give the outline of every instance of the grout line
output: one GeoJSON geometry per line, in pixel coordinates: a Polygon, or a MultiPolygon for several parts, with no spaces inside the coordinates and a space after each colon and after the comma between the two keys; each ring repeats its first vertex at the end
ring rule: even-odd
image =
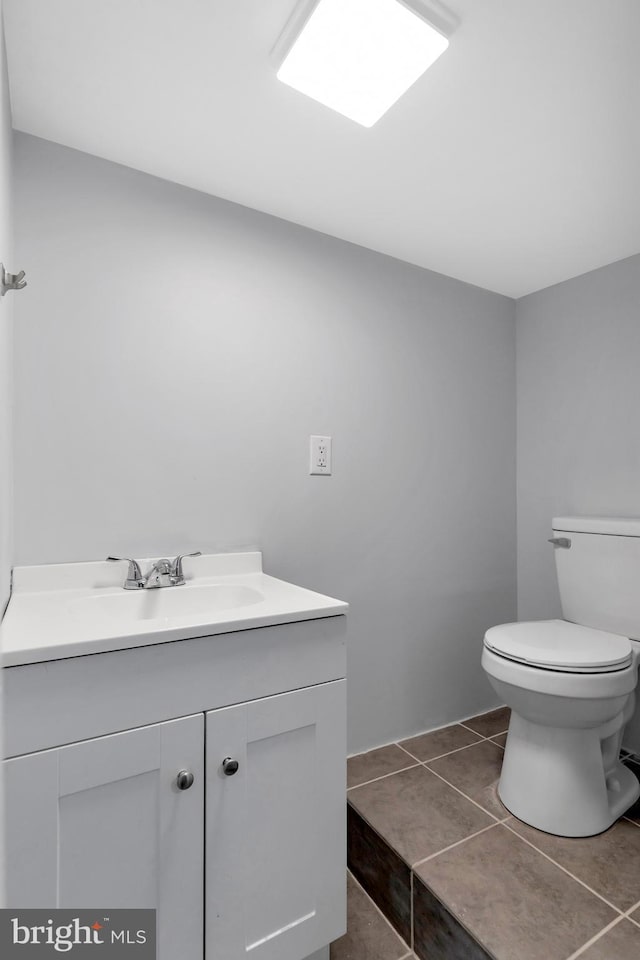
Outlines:
{"type": "MultiPolygon", "coordinates": [[[[406,738],[402,741],[391,741],[387,743],[381,744],[368,750],[355,754],[349,755],[346,759],[353,759],[357,757],[364,756],[377,750],[392,746],[398,747],[418,762],[422,763],[428,761],[422,761],[409,751],[403,744],[403,742],[433,733],[437,733],[450,727],[457,726],[461,726],[469,732],[473,733],[479,739],[474,742],[476,744],[483,741],[487,741],[496,742],[492,739],[508,732],[508,728],[503,731],[500,731],[487,737],[467,726],[465,722],[458,721],[440,727],[432,728],[406,738]]],[[[445,753],[432,758],[433,761],[449,754],[445,753]]],[[[448,752],[456,752],[463,747],[448,752]]],[[[474,744],[467,744],[466,746],[473,746],[474,744]]],[[[475,717],[467,718],[468,719],[475,719],[475,717]]],[[[364,785],[359,783],[357,786],[364,785]]]]}
{"type": "Polygon", "coordinates": [[[458,724],[459,725],[463,727],[470,732],[474,733],[475,735],[480,737],[483,739],[488,739],[474,730],[468,726],[463,722],[459,721],[458,724]]]}
{"type": "MultiPolygon", "coordinates": [[[[349,760],[364,756],[376,751],[384,749],[389,747],[398,745],[396,741],[391,740],[387,742],[381,743],[366,750],[359,750],[359,752],[347,754],[347,759],[349,760]]],[[[411,739],[411,737],[406,737],[402,739],[411,739]]],[[[425,731],[425,733],[434,732],[432,731],[425,731]]],[[[417,734],[414,736],[418,736],[422,734],[417,734]]],[[[435,728],[438,729],[445,729],[443,728],[435,728]]]]}
{"type": "Polygon", "coordinates": [[[479,746],[482,743],[491,743],[499,749],[504,749],[489,738],[483,738],[483,739],[474,743],[465,745],[464,747],[457,748],[449,753],[443,754],[421,762],[426,763],[430,763],[449,756],[453,754],[479,746]]]}
{"type": "Polygon", "coordinates": [[[567,868],[537,847],[530,841],[515,830],[505,821],[504,825],[509,831],[522,840],[565,873],[590,892],[614,910],[618,914],[624,916],[624,914],[621,910],[599,893],[583,881],[568,870],[567,868]]]}
{"type": "Polygon", "coordinates": [[[355,784],[347,788],[347,793],[360,787],[386,779],[397,774],[421,765],[420,760],[394,771],[371,779],[358,784],[355,784]]]}
{"type": "MultiPolygon", "coordinates": [[[[483,812],[485,814],[493,819],[497,823],[504,822],[503,820],[491,813],[483,807],[476,801],[469,796],[434,770],[430,769],[427,764],[432,761],[427,761],[423,765],[426,769],[445,783],[483,812]]],[[[505,819],[509,819],[506,816],[505,819]]]]}
{"type": "MultiPolygon", "coordinates": [[[[410,756],[414,757],[420,763],[430,763],[435,761],[478,745],[483,742],[487,742],[485,738],[452,750],[442,754],[432,757],[427,760],[420,760],[412,754],[405,748],[401,747],[410,756]]],[[[400,743],[395,745],[400,746],[400,743]]]]}
{"type": "Polygon", "coordinates": [[[624,816],[620,819],[624,819],[627,823],[628,822],[634,826],[640,828],[640,822],[637,822],[627,817],[624,816]]]}
{"type": "Polygon", "coordinates": [[[494,737],[500,736],[508,732],[508,727],[504,730],[498,731],[490,736],[486,736],[481,734],[477,731],[470,727],[464,722],[458,722],[458,726],[459,725],[463,727],[467,730],[475,734],[480,737],[484,740],[490,740],[494,737]]]}
{"type": "MultiPolygon", "coordinates": [[[[380,908],[349,869],[347,869],[347,874],[370,902],[373,906],[376,912],[380,915],[387,925],[393,932],[404,946],[408,946],[404,940],[390,921],[380,908]]],[[[406,955],[407,956],[411,956],[411,947],[406,955]]],[[[404,960],[405,954],[399,959],[404,960]]]]}
{"type": "MultiPolygon", "coordinates": [[[[457,753],[476,747],[482,743],[491,742],[487,737],[470,744],[466,744],[465,746],[457,748],[449,752],[432,757],[430,759],[421,761],[423,763],[431,763],[457,753]]],[[[497,746],[499,745],[495,744],[493,745],[497,746]]]]}
{"type": "Polygon", "coordinates": [[[483,828],[460,840],[453,843],[439,851],[436,852],[414,863],[411,868],[412,872],[418,867],[447,852],[465,843],[469,840],[482,834],[494,828],[504,821],[498,821],[483,828]]]}
{"type": "Polygon", "coordinates": [[[640,901],[630,908],[625,915],[629,920],[635,924],[640,927],[640,919],[636,920],[630,915],[640,908],[640,901]]]}
{"type": "Polygon", "coordinates": [[[412,753],[399,742],[386,745],[389,746],[395,746],[402,750],[405,754],[415,762],[406,766],[382,775],[352,786],[346,789],[351,790],[357,787],[372,783],[408,769],[420,764],[427,764],[478,745],[484,742],[492,743],[500,749],[504,749],[491,738],[482,738],[474,742],[452,750],[445,753],[439,754],[426,760],[422,760],[412,753]]]}
{"type": "Polygon", "coordinates": [[[623,916],[616,918],[589,940],[585,943],[576,951],[569,956],[566,960],[575,960],[586,952],[591,946],[597,942],[614,927],[624,920],[623,916]]]}
{"type": "Polygon", "coordinates": [[[400,742],[396,742],[394,745],[398,747],[405,753],[410,757],[420,763],[422,762],[404,746],[402,746],[400,742]]]}

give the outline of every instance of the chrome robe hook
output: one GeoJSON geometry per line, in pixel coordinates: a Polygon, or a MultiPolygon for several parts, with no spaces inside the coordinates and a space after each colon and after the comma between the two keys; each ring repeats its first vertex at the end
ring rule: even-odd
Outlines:
{"type": "Polygon", "coordinates": [[[0,296],[4,296],[8,290],[20,290],[27,286],[25,278],[25,271],[21,270],[18,274],[13,274],[9,273],[5,270],[4,265],[0,263],[0,296]]]}

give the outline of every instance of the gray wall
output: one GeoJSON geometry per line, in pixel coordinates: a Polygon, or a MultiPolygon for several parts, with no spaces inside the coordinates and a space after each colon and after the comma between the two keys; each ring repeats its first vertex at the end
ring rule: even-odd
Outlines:
{"type": "Polygon", "coordinates": [[[253,546],[263,548],[266,571],[350,601],[349,684],[351,750],[359,750],[489,708],[496,702],[479,665],[483,632],[489,625],[515,617],[515,306],[510,300],[229,203],[33,138],[18,136],[16,145],[18,258],[30,275],[29,294],[16,303],[16,562],[26,564],[101,558],[109,553],[144,556],[194,548],[211,551],[253,546]],[[308,477],[308,437],[313,432],[334,437],[334,477],[308,477]]]}
{"type": "MultiPolygon", "coordinates": [[[[12,552],[12,461],[11,424],[12,335],[12,294],[0,299],[0,618],[9,595],[12,552]]],[[[9,269],[13,269],[12,222],[12,133],[6,55],[4,37],[2,0],[0,0],[0,259],[9,269]]],[[[3,771],[0,762],[0,908],[5,906],[3,771]]],[[[4,756],[2,738],[2,671],[0,671],[0,758],[4,756]]]]}
{"type": "MultiPolygon", "coordinates": [[[[547,542],[552,516],[566,514],[640,516],[640,256],[635,256],[521,299],[517,302],[518,374],[518,613],[521,620],[561,616],[552,549],[547,542]]],[[[636,719],[633,738],[636,749],[640,749],[640,719],[636,719]]]]}
{"type": "MultiPolygon", "coordinates": [[[[9,593],[11,558],[11,495],[12,473],[11,424],[12,334],[12,313],[14,292],[0,299],[0,616],[4,609],[9,593]]],[[[12,249],[11,184],[12,136],[8,81],[2,15],[2,0],[0,0],[0,260],[11,272],[16,270],[12,249]]]]}

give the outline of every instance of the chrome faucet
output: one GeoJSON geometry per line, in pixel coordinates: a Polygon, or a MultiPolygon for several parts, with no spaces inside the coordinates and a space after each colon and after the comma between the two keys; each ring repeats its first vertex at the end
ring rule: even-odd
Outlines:
{"type": "Polygon", "coordinates": [[[127,576],[122,587],[127,590],[143,588],[145,585],[140,566],[136,560],[127,558],[121,558],[110,556],[106,558],[109,561],[119,561],[126,560],[129,564],[127,576]]]}
{"type": "Polygon", "coordinates": [[[128,558],[106,557],[110,561],[119,561],[126,560],[129,564],[128,572],[122,588],[126,590],[151,589],[183,585],[185,581],[182,563],[184,557],[193,557],[202,555],[200,550],[189,554],[179,555],[172,560],[164,558],[155,562],[147,574],[143,575],[138,561],[128,558]]]}
{"type": "Polygon", "coordinates": [[[171,562],[167,559],[162,559],[154,563],[144,579],[143,588],[147,589],[158,588],[177,585],[172,575],[172,567],[171,562]]]}

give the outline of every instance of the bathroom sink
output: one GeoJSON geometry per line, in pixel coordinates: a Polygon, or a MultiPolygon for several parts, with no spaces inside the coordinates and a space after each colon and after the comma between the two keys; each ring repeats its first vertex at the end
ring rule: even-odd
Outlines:
{"type": "MultiPolygon", "coordinates": [[[[104,561],[14,568],[11,601],[0,627],[0,646],[3,666],[14,666],[196,638],[215,638],[218,634],[346,614],[348,604],[264,574],[260,552],[203,555],[184,558],[184,585],[128,590],[122,589],[127,575],[127,562],[104,561]]],[[[146,572],[158,558],[146,558],[141,564],[146,572]]]]}
{"type": "Polygon", "coordinates": [[[128,623],[132,621],[142,621],[200,618],[264,602],[264,594],[255,588],[239,584],[189,584],[178,587],[139,590],[138,592],[120,590],[119,592],[83,597],[70,601],[73,615],[81,618],[90,617],[108,618],[111,622],[128,623]]]}

